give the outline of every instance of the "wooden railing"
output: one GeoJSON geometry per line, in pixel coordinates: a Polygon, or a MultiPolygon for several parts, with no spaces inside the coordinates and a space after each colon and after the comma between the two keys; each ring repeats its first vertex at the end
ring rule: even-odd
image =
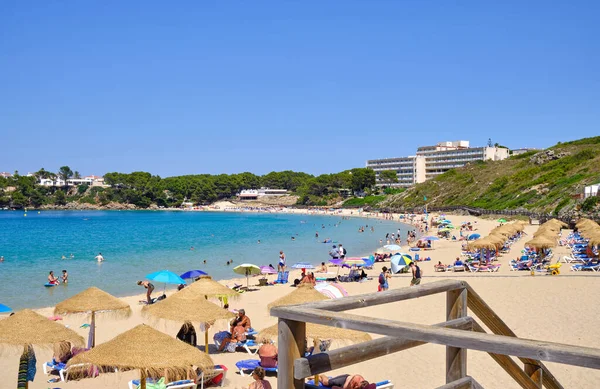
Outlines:
{"type": "Polygon", "coordinates": [[[510,329],[466,282],[453,280],[444,280],[420,286],[347,297],[296,306],[284,306],[271,309],[271,314],[279,318],[279,337],[278,388],[304,388],[304,378],[428,343],[446,345],[446,385],[437,389],[482,388],[475,380],[467,375],[467,349],[487,352],[523,389],[562,389],[563,387],[541,361],[546,361],[596,369],[600,369],[600,349],[518,338],[510,329]],[[446,292],[446,321],[435,325],[416,324],[350,314],[345,311],[432,295],[446,292]],[[307,322],[379,334],[385,337],[302,358],[304,352],[307,322]],[[486,333],[482,326],[467,314],[467,307],[493,334],[486,333]],[[524,364],[523,368],[508,356],[516,356],[524,364]]]}

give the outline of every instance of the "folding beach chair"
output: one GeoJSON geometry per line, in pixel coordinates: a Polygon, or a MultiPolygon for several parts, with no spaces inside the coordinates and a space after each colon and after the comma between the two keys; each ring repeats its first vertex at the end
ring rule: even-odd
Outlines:
{"type": "Polygon", "coordinates": [[[284,284],[288,283],[289,273],[289,271],[286,271],[282,272],[278,272],[278,276],[276,281],[273,282],[276,284],[284,284]]]}

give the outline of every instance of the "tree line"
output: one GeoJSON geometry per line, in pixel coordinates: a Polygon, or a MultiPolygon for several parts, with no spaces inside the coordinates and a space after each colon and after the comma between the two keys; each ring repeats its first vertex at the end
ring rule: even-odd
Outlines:
{"type": "Polygon", "coordinates": [[[207,174],[190,175],[162,178],[147,172],[120,173],[112,172],[104,175],[105,183],[108,187],[90,187],[86,185],[57,187],[38,185],[39,180],[43,178],[54,179],[58,177],[65,181],[70,178],[77,178],[80,174],[63,165],[56,174],[42,169],[30,176],[20,176],[17,171],[11,178],[0,177],[0,207],[22,208],[27,207],[39,207],[45,205],[63,205],[73,201],[92,204],[105,205],[112,202],[135,205],[141,208],[147,208],[154,204],[160,207],[178,207],[185,201],[200,205],[210,204],[215,201],[234,197],[243,189],[266,187],[274,189],[285,189],[299,196],[298,205],[325,205],[328,199],[338,197],[341,190],[347,190],[353,193],[368,191],[375,185],[375,174],[373,170],[365,168],[357,168],[338,173],[315,176],[306,173],[290,171],[272,172],[261,176],[249,173],[211,175],[207,174]]]}

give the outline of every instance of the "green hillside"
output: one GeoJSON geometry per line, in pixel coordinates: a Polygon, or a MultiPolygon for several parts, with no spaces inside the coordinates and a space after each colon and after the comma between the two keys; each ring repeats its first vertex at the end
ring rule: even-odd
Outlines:
{"type": "Polygon", "coordinates": [[[380,205],[383,207],[408,208],[423,206],[427,196],[427,205],[434,206],[463,205],[495,210],[514,209],[525,209],[537,212],[561,214],[583,206],[587,210],[591,210],[595,205],[596,199],[585,201],[574,199],[573,195],[582,193],[584,186],[600,182],[600,136],[559,144],[543,151],[526,153],[501,161],[477,162],[458,169],[453,169],[431,180],[418,185],[401,194],[390,197],[380,205]]]}

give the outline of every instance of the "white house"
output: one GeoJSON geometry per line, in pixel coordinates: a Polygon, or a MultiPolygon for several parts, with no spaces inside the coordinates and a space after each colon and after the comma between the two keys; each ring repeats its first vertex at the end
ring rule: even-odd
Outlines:
{"type": "Polygon", "coordinates": [[[588,198],[594,196],[598,196],[600,187],[600,183],[584,187],[584,198],[588,198]]]}

